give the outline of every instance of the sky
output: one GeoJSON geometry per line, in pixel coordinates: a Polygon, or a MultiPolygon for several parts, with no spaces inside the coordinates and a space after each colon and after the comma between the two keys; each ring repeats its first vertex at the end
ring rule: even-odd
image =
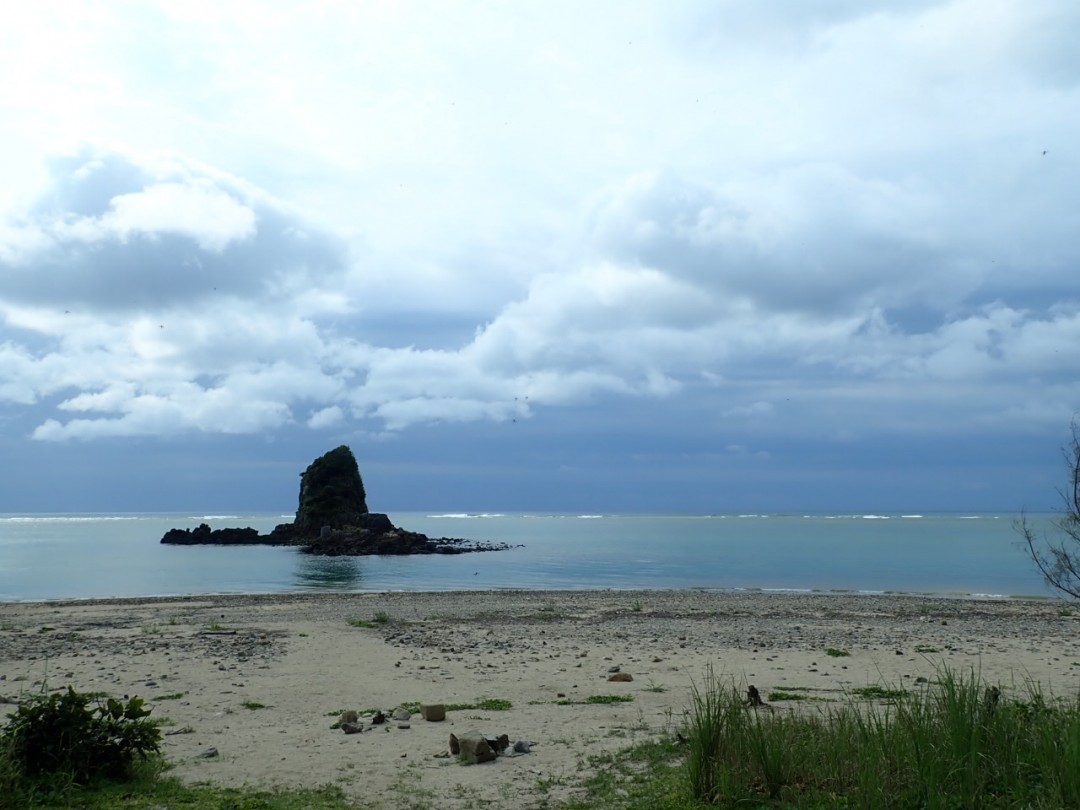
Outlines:
{"type": "Polygon", "coordinates": [[[318,454],[347,443],[358,458],[373,511],[744,512],[1053,511],[1066,476],[1060,453],[1080,401],[1080,6],[1073,0],[679,0],[352,2],[41,0],[0,9],[0,513],[295,509],[299,474],[318,454]]]}

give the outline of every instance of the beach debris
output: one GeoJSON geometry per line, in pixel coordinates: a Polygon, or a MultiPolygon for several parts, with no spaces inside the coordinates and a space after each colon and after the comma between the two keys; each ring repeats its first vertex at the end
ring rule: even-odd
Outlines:
{"type": "Polygon", "coordinates": [[[361,733],[365,730],[363,724],[356,722],[342,722],[339,727],[346,734],[354,734],[361,733]]]}
{"type": "Polygon", "coordinates": [[[413,713],[404,707],[397,707],[392,714],[392,719],[396,721],[409,721],[413,713]]]}
{"type": "Polygon", "coordinates": [[[397,728],[401,730],[407,730],[411,728],[411,724],[408,722],[397,722],[397,728]]]}
{"type": "Polygon", "coordinates": [[[373,725],[381,725],[385,723],[387,719],[387,717],[380,709],[371,717],[370,722],[373,725]]]}
{"type": "Polygon", "coordinates": [[[475,731],[469,731],[457,737],[459,751],[458,756],[460,761],[464,764],[476,764],[493,761],[497,758],[497,752],[490,745],[487,738],[475,731]]]}
{"type": "Polygon", "coordinates": [[[482,736],[473,730],[459,736],[453,733],[449,734],[449,755],[455,756],[468,763],[489,761],[501,755],[513,757],[529,753],[536,743],[524,740],[518,740],[512,743],[508,734],[482,736]]]}
{"type": "Polygon", "coordinates": [[[422,704],[420,708],[420,713],[423,719],[430,722],[440,722],[445,720],[446,716],[445,704],[422,704]]]}
{"type": "Polygon", "coordinates": [[[198,754],[196,758],[207,759],[215,758],[219,756],[218,750],[214,747],[209,747],[198,754]]]}
{"type": "Polygon", "coordinates": [[[184,726],[179,728],[171,730],[165,732],[165,736],[170,736],[194,733],[194,728],[190,726],[184,726]]]}
{"type": "Polygon", "coordinates": [[[620,671],[621,667],[618,665],[614,665],[608,669],[608,673],[610,674],[617,673],[620,671]]]}
{"type": "Polygon", "coordinates": [[[630,673],[622,672],[617,672],[610,675],[606,680],[610,682],[629,682],[633,681],[633,677],[630,673]]]}

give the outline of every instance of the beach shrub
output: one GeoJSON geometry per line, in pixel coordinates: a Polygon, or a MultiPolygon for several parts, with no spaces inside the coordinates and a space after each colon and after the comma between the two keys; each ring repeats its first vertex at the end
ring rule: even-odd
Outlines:
{"type": "Polygon", "coordinates": [[[1071,598],[1080,600],[1080,422],[1075,417],[1071,426],[1071,443],[1062,450],[1068,471],[1068,485],[1061,493],[1065,508],[1062,516],[1050,523],[1060,536],[1056,541],[1037,532],[1023,514],[1015,527],[1025,541],[1031,558],[1050,586],[1071,598]]]}
{"type": "Polygon", "coordinates": [[[66,691],[36,696],[19,706],[0,735],[9,766],[23,778],[34,780],[61,776],[81,785],[98,777],[126,778],[136,761],[159,752],[160,730],[146,719],[150,713],[141,698],[133,697],[125,703],[115,699],[77,692],[69,686],[66,691]]]}

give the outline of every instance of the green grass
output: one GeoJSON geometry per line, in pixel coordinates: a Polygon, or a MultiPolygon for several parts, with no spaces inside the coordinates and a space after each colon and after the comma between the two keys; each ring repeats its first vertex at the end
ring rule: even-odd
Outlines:
{"type": "Polygon", "coordinates": [[[628,703],[634,701],[634,695],[592,695],[583,700],[575,700],[566,698],[555,701],[556,705],[564,706],[577,705],[604,705],[620,703],[628,703]]]}
{"type": "Polygon", "coordinates": [[[924,644],[918,644],[914,646],[914,651],[917,653],[930,654],[939,652],[938,648],[932,645],[924,644]]]}
{"type": "Polygon", "coordinates": [[[387,612],[383,611],[379,611],[374,614],[372,619],[369,620],[358,618],[348,620],[348,624],[354,627],[358,627],[370,629],[376,629],[391,622],[391,618],[387,612]]]}
{"type": "MultiPolygon", "coordinates": [[[[311,790],[291,790],[269,791],[248,788],[242,789],[215,787],[207,785],[186,785],[173,778],[163,778],[158,774],[159,766],[128,782],[105,782],[86,787],[63,785],[48,789],[36,789],[29,793],[9,794],[0,797],[0,808],[33,808],[37,810],[69,810],[74,807],[83,810],[167,810],[174,807],[189,810],[353,810],[359,806],[348,800],[338,787],[327,787],[311,790]]],[[[0,786],[4,777],[0,772],[0,786]]]]}
{"type": "Polygon", "coordinates": [[[825,655],[832,657],[846,657],[850,656],[850,652],[844,649],[834,648],[830,647],[825,649],[825,655]]]}
{"type": "MultiPolygon", "coordinates": [[[[480,698],[474,703],[445,704],[446,711],[463,711],[472,710],[495,711],[506,711],[512,708],[512,704],[509,700],[501,698],[480,698]]],[[[415,705],[415,712],[419,712],[419,704],[401,704],[412,711],[411,706],[415,705]]]]}
{"type": "Polygon", "coordinates": [[[768,701],[792,701],[811,700],[811,696],[803,693],[777,690],[768,693],[767,698],[768,701]]]}
{"type": "Polygon", "coordinates": [[[709,806],[693,800],[685,776],[685,748],[678,746],[674,740],[651,740],[635,744],[621,751],[599,754],[589,757],[582,767],[588,769],[588,775],[581,780],[577,790],[578,795],[561,803],[545,802],[541,807],[562,810],[695,810],[709,806]]]}
{"type": "Polygon", "coordinates": [[[263,703],[251,700],[244,700],[241,704],[243,707],[249,710],[258,710],[263,709],[268,707],[263,703]]]}
{"type": "Polygon", "coordinates": [[[539,609],[538,613],[533,616],[535,620],[547,622],[548,621],[556,621],[565,618],[566,614],[553,604],[546,604],[539,609]]]}
{"type": "MultiPolygon", "coordinates": [[[[1022,807],[1037,810],[1080,806],[1080,709],[1076,703],[1048,701],[1035,686],[1021,700],[993,696],[975,674],[961,675],[943,668],[934,687],[914,694],[884,687],[866,687],[859,696],[894,699],[896,703],[867,705],[852,701],[815,712],[748,710],[735,683],[724,684],[709,676],[703,688],[695,688],[685,735],[688,741],[685,774],[692,801],[721,807],[850,808],[983,808],[993,810],[1022,807]]],[[[667,806],[698,807],[693,802],[667,806]]]]}
{"type": "Polygon", "coordinates": [[[893,701],[901,699],[907,694],[904,690],[889,688],[878,685],[870,685],[872,686],[861,687],[851,690],[853,695],[866,700],[889,700],[893,701]]]}
{"type": "MultiPolygon", "coordinates": [[[[538,805],[521,798],[522,805],[557,810],[705,810],[709,808],[748,808],[910,810],[917,808],[999,810],[1080,807],[1080,706],[1077,699],[1056,700],[1031,683],[1021,694],[991,692],[975,674],[958,674],[943,667],[931,686],[911,691],[872,686],[848,693],[847,701],[771,711],[749,708],[744,701],[745,685],[720,681],[709,672],[703,684],[694,686],[683,725],[666,736],[588,758],[577,775],[565,774],[536,783],[538,805]],[[557,799],[553,787],[566,788],[557,799]]],[[[372,807],[369,797],[350,802],[336,787],[291,792],[181,785],[148,763],[135,781],[79,788],[60,780],[55,787],[34,792],[14,779],[0,745],[0,808],[159,810],[178,807],[188,810],[337,810],[372,807]]],[[[389,800],[376,806],[434,810],[439,804],[433,791],[392,792],[389,800]]],[[[628,696],[597,696],[586,702],[623,702],[628,696]]],[[[477,797],[461,796],[468,806],[481,806],[477,797]]]]}

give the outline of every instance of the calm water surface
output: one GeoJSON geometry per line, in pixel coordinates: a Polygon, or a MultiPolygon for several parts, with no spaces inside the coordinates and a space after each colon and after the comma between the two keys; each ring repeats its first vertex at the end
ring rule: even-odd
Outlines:
{"type": "MultiPolygon", "coordinates": [[[[726,516],[628,515],[440,515],[397,513],[389,515],[398,526],[432,535],[511,543],[509,551],[444,556],[329,558],[300,554],[296,549],[267,547],[163,546],[158,541],[168,528],[251,526],[264,532],[293,516],[278,514],[195,515],[186,514],[0,515],[0,600],[223,593],[256,593],[325,590],[394,590],[646,588],[786,589],[1003,595],[1050,595],[1020,544],[1011,515],[835,515],[823,516],[735,515],[726,516]]],[[[1052,516],[1034,516],[1034,522],[1046,527],[1052,516]]]]}

